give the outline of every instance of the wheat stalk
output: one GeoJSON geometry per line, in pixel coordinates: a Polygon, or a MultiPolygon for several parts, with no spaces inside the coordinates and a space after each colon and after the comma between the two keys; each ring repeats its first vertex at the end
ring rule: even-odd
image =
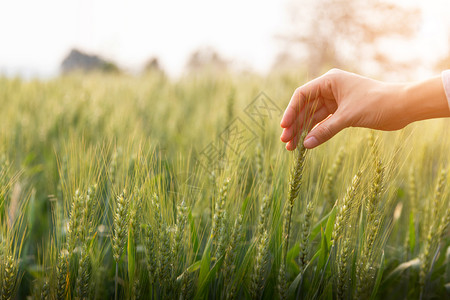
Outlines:
{"type": "Polygon", "coordinates": [[[157,264],[156,252],[157,247],[155,247],[156,240],[155,242],[153,232],[151,229],[150,224],[143,228],[145,236],[144,242],[145,240],[145,251],[146,263],[149,275],[149,280],[151,285],[152,284],[154,283],[157,276],[158,267],[157,264]]]}
{"type": "Polygon", "coordinates": [[[84,200],[80,190],[77,189],[73,198],[69,218],[69,222],[67,230],[67,237],[66,241],[69,254],[72,254],[79,240],[80,234],[80,230],[84,224],[81,223],[82,218],[83,204],[84,200]]]}
{"type": "MultiPolygon", "coordinates": [[[[213,222],[211,232],[211,236],[216,252],[221,248],[223,241],[219,240],[221,236],[223,238],[224,231],[225,211],[226,200],[228,195],[228,187],[230,180],[228,177],[224,182],[219,192],[219,197],[216,202],[214,211],[213,222]]],[[[215,253],[218,255],[221,253],[215,253]]]]}
{"type": "Polygon", "coordinates": [[[13,298],[16,285],[16,281],[18,274],[18,269],[17,262],[12,255],[7,255],[3,263],[2,286],[1,284],[2,289],[1,294],[3,300],[9,300],[13,298]]]}
{"type": "MultiPolygon", "coordinates": [[[[418,195],[416,179],[415,172],[414,168],[411,168],[409,173],[408,180],[408,190],[409,202],[411,209],[410,214],[414,219],[414,224],[416,219],[417,211],[417,201],[418,195]]],[[[414,251],[414,249],[410,249],[410,234],[406,234],[404,245],[406,256],[408,260],[410,254],[410,252],[414,251]]]]}
{"type": "Polygon", "coordinates": [[[342,166],[343,160],[344,160],[345,152],[343,148],[340,148],[336,157],[331,167],[327,171],[324,183],[324,193],[323,193],[325,201],[332,207],[333,206],[336,199],[334,198],[333,191],[334,184],[338,173],[342,166]]]}
{"type": "Polygon", "coordinates": [[[243,220],[241,214],[239,214],[234,224],[231,237],[230,238],[230,242],[226,250],[225,254],[223,271],[224,283],[224,287],[225,295],[227,299],[233,299],[236,293],[236,286],[233,281],[233,276],[235,272],[235,262],[237,251],[237,246],[238,246],[242,236],[242,224],[243,220]]]}
{"type": "Polygon", "coordinates": [[[58,258],[57,273],[57,284],[56,288],[57,288],[56,294],[58,300],[62,300],[65,299],[65,296],[67,292],[67,288],[69,283],[69,275],[70,277],[69,268],[69,263],[68,258],[64,250],[62,250],[58,258]]]}
{"type": "Polygon", "coordinates": [[[314,206],[312,202],[308,202],[304,216],[304,220],[302,226],[300,238],[299,249],[300,247],[298,262],[299,262],[300,272],[303,272],[306,265],[307,265],[308,261],[307,262],[308,251],[310,231],[312,222],[312,218],[314,210],[314,206]]]}
{"type": "Polygon", "coordinates": [[[90,259],[89,254],[85,246],[84,245],[79,262],[78,274],[77,277],[76,286],[77,298],[80,299],[89,299],[89,284],[91,275],[90,264],[90,259]]]}
{"type": "Polygon", "coordinates": [[[261,144],[262,143],[258,143],[256,147],[255,159],[256,171],[256,177],[257,179],[260,184],[264,184],[265,183],[264,172],[264,163],[263,148],[261,144]]]}
{"type": "Polygon", "coordinates": [[[134,300],[141,299],[141,283],[139,279],[136,279],[133,284],[131,295],[131,299],[134,300]]]}
{"type": "Polygon", "coordinates": [[[350,209],[353,201],[356,195],[357,190],[360,184],[361,175],[361,171],[358,171],[354,177],[351,185],[347,190],[342,202],[339,207],[336,217],[332,233],[331,240],[331,246],[335,245],[337,238],[340,238],[348,221],[350,217],[350,209]]]}
{"type": "Polygon", "coordinates": [[[160,253],[159,269],[158,273],[159,277],[159,281],[163,288],[163,294],[167,297],[167,293],[172,291],[171,281],[173,274],[172,275],[173,269],[173,254],[171,246],[171,228],[166,224],[162,224],[161,231],[159,235],[160,240],[160,244],[159,255],[160,253]]]}
{"type": "Polygon", "coordinates": [[[50,285],[48,280],[45,280],[43,284],[41,289],[40,298],[41,300],[45,300],[50,299],[50,285]]]}
{"type": "Polygon", "coordinates": [[[257,249],[252,276],[251,275],[250,293],[253,299],[260,299],[263,291],[265,279],[264,277],[265,273],[265,268],[268,263],[269,257],[269,238],[267,230],[264,230],[263,234],[260,237],[257,244],[257,249]]]}
{"type": "Polygon", "coordinates": [[[288,200],[285,205],[284,218],[283,234],[282,239],[282,251],[281,262],[278,279],[279,283],[278,289],[279,293],[281,299],[286,299],[287,295],[287,280],[286,259],[289,247],[291,220],[294,203],[299,193],[305,159],[307,151],[303,145],[303,141],[306,135],[306,132],[303,132],[300,141],[299,145],[297,148],[297,155],[296,162],[291,173],[290,186],[288,200]]]}
{"type": "Polygon", "coordinates": [[[128,212],[129,202],[125,194],[125,190],[117,197],[116,204],[116,210],[113,219],[113,236],[111,241],[113,253],[113,257],[116,264],[115,279],[115,299],[117,300],[118,294],[118,280],[119,262],[125,247],[126,240],[128,228],[128,219],[129,215],[128,212]]]}
{"type": "Polygon", "coordinates": [[[425,243],[424,249],[420,257],[421,265],[419,275],[419,283],[421,292],[420,293],[422,298],[425,289],[426,277],[429,271],[430,266],[431,262],[432,249],[434,245],[438,243],[440,237],[438,231],[439,225],[438,227],[439,218],[438,218],[440,206],[447,178],[447,170],[442,170],[439,176],[434,195],[432,203],[433,207],[432,208],[431,223],[429,227],[428,234],[426,238],[425,243]]]}
{"type": "Polygon", "coordinates": [[[174,248],[174,256],[177,260],[177,264],[178,263],[178,259],[180,255],[182,252],[183,243],[182,243],[185,232],[185,227],[187,222],[188,212],[188,208],[184,200],[178,205],[177,212],[177,219],[174,248]]]}
{"type": "Polygon", "coordinates": [[[193,298],[194,286],[194,275],[191,273],[189,272],[181,274],[183,275],[182,277],[181,292],[180,299],[183,300],[187,299],[191,299],[193,298]]]}
{"type": "Polygon", "coordinates": [[[375,175],[372,183],[370,192],[366,202],[366,223],[365,240],[363,241],[362,248],[356,267],[356,277],[357,281],[355,298],[365,298],[369,296],[370,290],[374,281],[375,268],[371,267],[374,263],[374,257],[370,254],[374,252],[374,243],[380,231],[380,215],[377,210],[377,207],[380,201],[383,182],[384,168],[380,159],[376,156],[379,152],[375,149],[375,145],[373,142],[372,147],[374,155],[375,175]]]}
{"type": "Polygon", "coordinates": [[[266,195],[262,198],[259,215],[259,217],[256,234],[256,237],[259,238],[263,233],[267,225],[267,221],[270,211],[270,197],[266,195]]]}
{"type": "Polygon", "coordinates": [[[350,239],[346,237],[342,243],[342,248],[338,257],[338,272],[337,281],[338,279],[337,288],[337,299],[344,299],[348,288],[348,265],[350,258],[350,239]]]}
{"type": "Polygon", "coordinates": [[[117,198],[116,205],[116,209],[113,220],[113,235],[112,242],[113,256],[116,263],[118,263],[122,255],[126,241],[127,232],[128,228],[128,216],[129,218],[128,212],[129,202],[126,196],[124,190],[117,198]]]}

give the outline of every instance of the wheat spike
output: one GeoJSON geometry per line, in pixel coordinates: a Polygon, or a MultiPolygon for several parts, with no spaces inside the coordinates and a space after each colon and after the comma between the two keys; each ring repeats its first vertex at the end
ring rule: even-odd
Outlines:
{"type": "Polygon", "coordinates": [[[263,291],[265,279],[264,277],[265,273],[265,268],[268,263],[269,255],[269,238],[267,230],[264,231],[259,240],[257,244],[257,250],[254,265],[253,272],[251,278],[250,292],[252,296],[252,299],[260,299],[263,291]]]}
{"type": "Polygon", "coordinates": [[[118,263],[122,255],[126,241],[127,234],[128,228],[128,208],[129,204],[128,200],[125,195],[125,191],[117,197],[116,206],[116,210],[114,216],[112,245],[113,251],[113,256],[116,263],[118,263]]]}
{"type": "Polygon", "coordinates": [[[60,253],[60,254],[58,258],[57,273],[57,292],[56,292],[58,300],[61,300],[65,299],[69,282],[69,263],[68,258],[66,254],[63,249],[60,253]]]}
{"type": "Polygon", "coordinates": [[[4,300],[8,300],[13,299],[14,293],[16,286],[16,282],[18,274],[18,269],[17,262],[13,256],[11,255],[7,255],[3,264],[2,289],[2,299],[4,300]]]}

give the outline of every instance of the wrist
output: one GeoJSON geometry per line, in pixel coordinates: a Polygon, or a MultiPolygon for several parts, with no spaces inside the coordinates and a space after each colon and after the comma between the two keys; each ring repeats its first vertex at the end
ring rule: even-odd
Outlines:
{"type": "Polygon", "coordinates": [[[402,104],[402,108],[401,112],[407,119],[407,124],[416,121],[428,119],[446,117],[450,117],[450,109],[441,78],[440,76],[423,81],[405,84],[401,92],[400,100],[402,104]]]}

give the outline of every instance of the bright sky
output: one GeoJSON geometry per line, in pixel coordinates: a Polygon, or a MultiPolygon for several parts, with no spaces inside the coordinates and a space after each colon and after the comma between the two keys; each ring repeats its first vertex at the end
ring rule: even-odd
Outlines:
{"type": "MultiPolygon", "coordinates": [[[[179,74],[185,65],[188,55],[200,46],[211,46],[219,51],[222,55],[240,65],[249,66],[258,71],[267,71],[281,46],[274,37],[288,26],[287,0],[278,1],[260,0],[233,0],[223,1],[201,0],[130,0],[126,1],[108,0],[17,0],[11,1],[5,0],[0,3],[0,73],[13,74],[21,74],[27,76],[51,76],[57,74],[60,63],[71,48],[76,47],[87,52],[99,54],[115,61],[122,67],[131,70],[139,70],[150,57],[155,56],[159,57],[163,67],[173,75],[179,74]]],[[[447,51],[448,38],[443,29],[449,28],[450,3],[445,0],[411,0],[403,2],[418,3],[424,7],[424,22],[418,40],[406,50],[416,52],[421,57],[435,57],[447,51]]],[[[404,49],[396,49],[401,53],[404,49]]]]}

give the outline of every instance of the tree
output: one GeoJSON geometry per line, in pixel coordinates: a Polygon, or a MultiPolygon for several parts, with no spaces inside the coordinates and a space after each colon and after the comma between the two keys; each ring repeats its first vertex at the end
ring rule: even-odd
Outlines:
{"type": "Polygon", "coordinates": [[[119,68],[114,62],[106,60],[101,57],[96,55],[88,54],[77,49],[72,49],[70,52],[62,62],[61,65],[61,69],[62,73],[69,73],[75,71],[84,71],[82,72],[99,71],[109,73],[113,73],[120,72],[119,68]]]}
{"type": "Polygon", "coordinates": [[[217,51],[210,47],[200,48],[193,52],[190,56],[187,63],[187,70],[191,72],[206,71],[204,70],[211,71],[225,71],[227,68],[228,62],[220,56],[220,55],[217,51]]]}
{"type": "Polygon", "coordinates": [[[380,42],[384,39],[392,37],[410,38],[416,33],[420,20],[420,10],[413,8],[405,8],[389,2],[370,0],[366,1],[358,0],[318,0],[312,1],[302,0],[292,5],[292,32],[281,36],[290,45],[299,45],[306,61],[309,75],[316,76],[320,74],[324,68],[350,66],[357,71],[360,67],[360,62],[372,61],[385,68],[395,65],[389,57],[385,50],[380,48],[380,42]]]}
{"type": "Polygon", "coordinates": [[[165,73],[162,67],[161,66],[159,59],[156,57],[151,57],[145,64],[144,68],[144,72],[147,73],[158,73],[162,75],[165,75],[165,73]]]}

